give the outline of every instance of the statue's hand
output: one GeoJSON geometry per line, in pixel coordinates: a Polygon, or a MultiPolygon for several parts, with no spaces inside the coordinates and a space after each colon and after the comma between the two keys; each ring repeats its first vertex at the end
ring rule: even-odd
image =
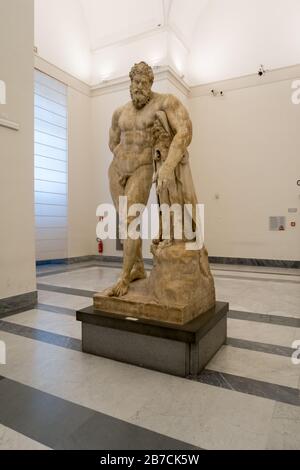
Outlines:
{"type": "Polygon", "coordinates": [[[174,170],[165,162],[161,167],[158,173],[158,179],[157,188],[158,194],[163,189],[168,189],[173,182],[174,180],[174,170]]]}

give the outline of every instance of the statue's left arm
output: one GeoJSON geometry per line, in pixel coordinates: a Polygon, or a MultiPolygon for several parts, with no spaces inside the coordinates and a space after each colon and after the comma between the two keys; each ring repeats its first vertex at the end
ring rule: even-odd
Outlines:
{"type": "Polygon", "coordinates": [[[169,123],[174,133],[174,137],[171,144],[167,158],[160,170],[158,178],[158,191],[164,186],[168,188],[168,184],[172,181],[172,174],[175,169],[182,159],[192,139],[192,124],[188,112],[182,103],[173,95],[167,95],[163,104],[162,110],[166,113],[169,123]]]}

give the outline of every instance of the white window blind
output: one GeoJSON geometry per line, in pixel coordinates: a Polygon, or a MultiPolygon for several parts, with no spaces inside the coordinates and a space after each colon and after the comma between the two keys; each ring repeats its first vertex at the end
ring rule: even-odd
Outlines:
{"type": "Polygon", "coordinates": [[[67,230],[68,178],[68,149],[67,126],[67,87],[62,83],[38,71],[35,71],[35,110],[34,115],[35,121],[35,202],[36,238],[36,260],[61,259],[67,257],[67,230]]]}

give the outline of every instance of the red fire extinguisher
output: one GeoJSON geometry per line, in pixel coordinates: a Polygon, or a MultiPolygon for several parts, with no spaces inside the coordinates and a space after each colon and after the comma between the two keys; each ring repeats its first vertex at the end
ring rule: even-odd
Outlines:
{"type": "MultiPolygon", "coordinates": [[[[98,238],[97,237],[98,249],[98,253],[101,254],[103,253],[103,243],[102,239],[98,238]]],[[[104,216],[99,216],[98,220],[100,221],[98,222],[102,222],[104,220],[104,216]]]]}
{"type": "Polygon", "coordinates": [[[101,254],[103,253],[103,241],[101,239],[97,238],[98,246],[98,253],[101,254]]]}

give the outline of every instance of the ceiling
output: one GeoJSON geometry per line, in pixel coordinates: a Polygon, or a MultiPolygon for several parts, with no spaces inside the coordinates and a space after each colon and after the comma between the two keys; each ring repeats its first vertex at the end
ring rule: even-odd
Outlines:
{"type": "Polygon", "coordinates": [[[148,32],[169,26],[176,28],[178,34],[181,35],[183,40],[191,41],[198,17],[200,12],[209,0],[109,0],[109,4],[106,0],[78,0],[81,6],[87,26],[90,41],[91,49],[96,50],[123,40],[127,40],[148,32]]]}
{"type": "Polygon", "coordinates": [[[226,79],[256,72],[261,63],[268,69],[273,69],[300,63],[300,37],[298,21],[300,17],[300,0],[294,0],[39,0],[35,0],[35,42],[41,56],[81,79],[92,84],[127,73],[132,62],[143,58],[153,64],[170,65],[192,85],[226,79]]]}
{"type": "Polygon", "coordinates": [[[160,0],[151,0],[151,8],[149,8],[149,0],[109,0],[109,9],[107,0],[79,0],[83,11],[88,30],[91,49],[96,50],[100,48],[135,36],[155,28],[163,22],[163,2],[160,0]]]}

